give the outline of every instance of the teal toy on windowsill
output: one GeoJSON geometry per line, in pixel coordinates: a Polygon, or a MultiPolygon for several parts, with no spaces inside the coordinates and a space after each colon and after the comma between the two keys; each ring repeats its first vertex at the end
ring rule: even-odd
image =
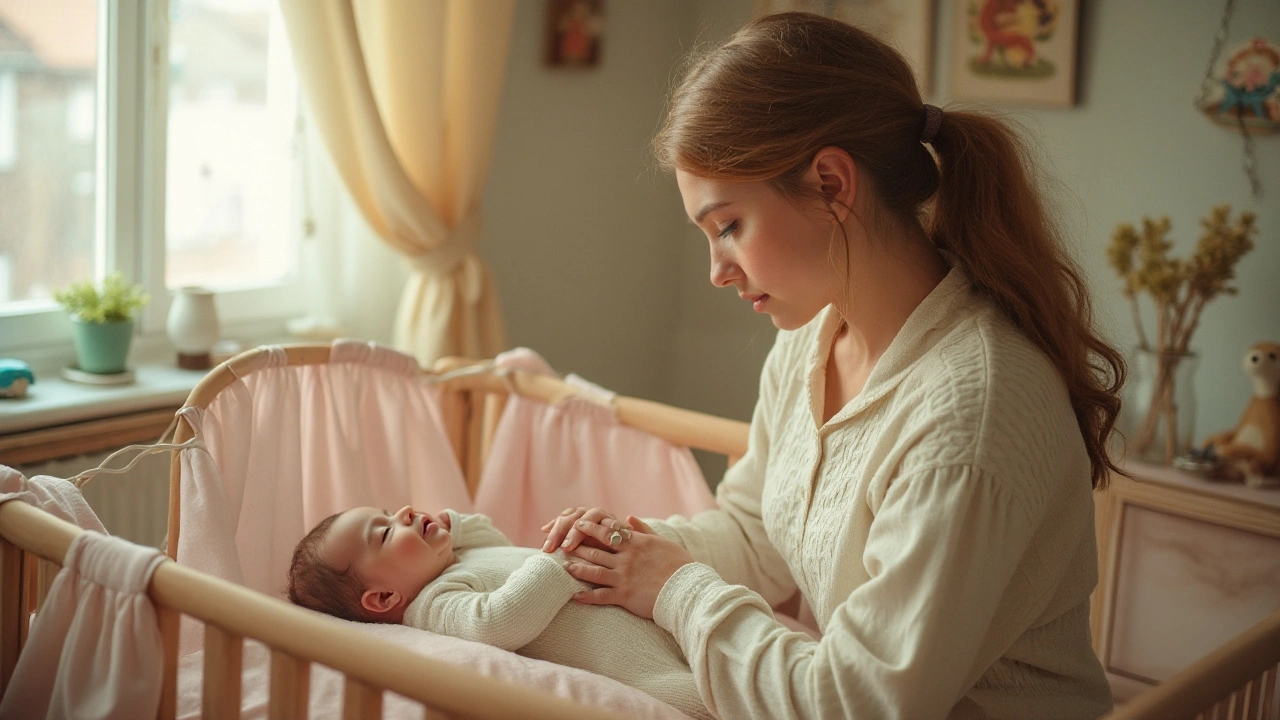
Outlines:
{"type": "Polygon", "coordinates": [[[19,398],[24,397],[29,386],[35,383],[35,377],[25,362],[14,359],[0,359],[0,398],[19,398]]]}

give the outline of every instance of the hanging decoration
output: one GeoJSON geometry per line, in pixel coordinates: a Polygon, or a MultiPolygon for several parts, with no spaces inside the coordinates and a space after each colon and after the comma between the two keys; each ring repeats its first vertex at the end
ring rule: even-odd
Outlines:
{"type": "Polygon", "coordinates": [[[1226,0],[1223,15],[1194,105],[1214,121],[1240,131],[1244,145],[1244,167],[1254,198],[1261,196],[1262,189],[1256,166],[1254,136],[1280,132],[1280,46],[1261,37],[1250,38],[1231,52],[1224,63],[1219,63],[1236,0],[1226,0]]]}

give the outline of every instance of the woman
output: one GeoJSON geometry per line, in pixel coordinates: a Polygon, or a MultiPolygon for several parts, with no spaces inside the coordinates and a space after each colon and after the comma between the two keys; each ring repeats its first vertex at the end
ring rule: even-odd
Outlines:
{"type": "Polygon", "coordinates": [[[563,543],[575,557],[569,572],[600,587],[578,594],[579,602],[618,604],[672,632],[686,654],[707,707],[722,718],[1082,718],[1099,716],[1111,707],[1108,685],[1089,643],[1089,598],[1097,578],[1091,492],[1115,469],[1105,446],[1118,410],[1124,363],[1093,329],[1087,291],[1044,208],[1021,140],[999,119],[922,105],[914,78],[901,56],[861,30],[818,16],[790,13],[758,19],[695,64],[675,92],[655,145],[659,160],[674,172],[690,219],[710,238],[712,283],[733,289],[781,330],[764,367],[746,455],[728,471],[717,493],[720,509],[690,518],[621,522],[605,509],[572,508],[548,524],[547,551],[563,543]],[[814,610],[822,640],[786,630],[769,610],[799,590],[814,610]],[[592,536],[608,550],[580,543],[592,536]]]}

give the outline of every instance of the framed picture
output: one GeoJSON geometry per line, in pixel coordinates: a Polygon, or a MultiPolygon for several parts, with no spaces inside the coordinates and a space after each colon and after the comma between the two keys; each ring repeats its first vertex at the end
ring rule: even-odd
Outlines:
{"type": "Polygon", "coordinates": [[[928,98],[932,81],[932,54],[934,17],[932,0],[755,0],[755,16],[791,11],[809,12],[830,17],[866,30],[902,53],[915,74],[922,97],[928,98]]]}
{"type": "Polygon", "coordinates": [[[545,61],[548,66],[567,68],[588,68],[596,66],[600,61],[603,26],[603,0],[547,0],[547,13],[545,61]]]}
{"type": "Polygon", "coordinates": [[[954,98],[1017,104],[1053,106],[1073,106],[1076,100],[1076,63],[1079,10],[1078,0],[960,0],[956,3],[955,30],[951,63],[951,88],[954,98]]]}
{"type": "Polygon", "coordinates": [[[1202,111],[1217,123],[1235,129],[1244,127],[1252,134],[1272,134],[1280,132],[1280,44],[1273,43],[1261,37],[1252,37],[1230,51],[1224,60],[1206,80],[1210,87],[1202,87],[1198,105],[1202,111]]]}

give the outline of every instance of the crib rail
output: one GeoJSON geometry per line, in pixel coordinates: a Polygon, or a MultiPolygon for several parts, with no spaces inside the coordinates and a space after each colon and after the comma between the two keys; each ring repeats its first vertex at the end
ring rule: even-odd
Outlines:
{"type": "Polygon", "coordinates": [[[1104,720],[1274,720],[1279,716],[1275,691],[1280,661],[1280,609],[1157,687],[1141,694],[1108,716],[1104,720]]]}
{"type": "MultiPolygon", "coordinates": [[[[345,675],[344,718],[380,718],[382,690],[390,690],[453,717],[499,720],[522,718],[602,720],[620,718],[606,709],[586,707],[540,691],[499,681],[459,667],[431,659],[363,634],[338,622],[166,560],[156,569],[147,592],[163,616],[161,624],[166,641],[176,647],[178,613],[199,619],[206,624],[205,682],[203,692],[203,717],[239,718],[243,639],[256,639],[271,648],[270,717],[305,717],[310,663],[319,663],[345,675]]],[[[0,601],[0,693],[7,688],[23,644],[26,621],[38,598],[28,590],[36,575],[24,572],[30,556],[61,564],[72,541],[83,530],[23,502],[13,501],[0,506],[0,558],[3,587],[0,601]]],[[[176,710],[176,695],[170,685],[162,696],[159,718],[173,718],[176,710]]],[[[166,670],[172,678],[176,672],[175,658],[166,654],[166,670]]]]}

